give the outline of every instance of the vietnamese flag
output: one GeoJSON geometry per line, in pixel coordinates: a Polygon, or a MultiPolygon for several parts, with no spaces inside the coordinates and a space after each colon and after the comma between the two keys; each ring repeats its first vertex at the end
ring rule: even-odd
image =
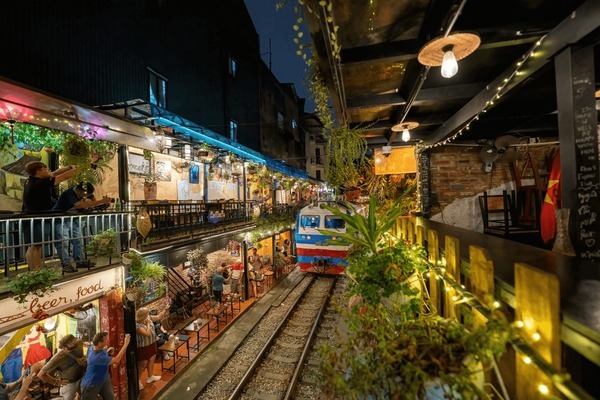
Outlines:
{"type": "Polygon", "coordinates": [[[553,157],[546,194],[542,205],[540,219],[541,237],[544,243],[546,244],[556,237],[556,220],[555,209],[560,208],[559,205],[561,197],[561,190],[560,181],[561,177],[560,160],[560,155],[558,150],[553,157]]]}

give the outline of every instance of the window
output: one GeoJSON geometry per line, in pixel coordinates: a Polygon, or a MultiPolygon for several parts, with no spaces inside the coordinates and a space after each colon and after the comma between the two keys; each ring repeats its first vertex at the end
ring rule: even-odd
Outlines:
{"type": "Polygon", "coordinates": [[[321,175],[321,170],[316,170],[316,179],[318,180],[322,180],[321,175]]]}
{"type": "Polygon", "coordinates": [[[322,164],[321,155],[321,149],[319,148],[315,148],[315,156],[316,160],[315,160],[317,164],[322,164]]]}
{"type": "Polygon", "coordinates": [[[167,108],[166,99],[166,89],[167,79],[161,76],[154,71],[149,68],[149,97],[150,103],[158,106],[163,108],[167,108]]]}
{"type": "Polygon", "coordinates": [[[232,120],[230,120],[230,139],[233,140],[237,141],[237,133],[238,125],[236,121],[232,120]]]}
{"type": "Polygon", "coordinates": [[[345,223],[343,219],[331,216],[325,216],[325,229],[344,229],[345,227],[345,223]]]}
{"type": "Polygon", "coordinates": [[[282,113],[278,112],[277,113],[277,125],[278,129],[283,130],[284,128],[284,117],[282,113]]]}
{"type": "Polygon", "coordinates": [[[301,218],[301,227],[306,228],[319,228],[320,221],[320,217],[319,216],[311,215],[303,215],[301,218]]]}
{"type": "Polygon", "coordinates": [[[237,62],[235,59],[230,56],[228,58],[228,71],[231,76],[235,78],[236,77],[237,67],[237,62]]]}
{"type": "Polygon", "coordinates": [[[295,119],[292,119],[292,128],[295,129],[297,128],[297,123],[295,119]]]}

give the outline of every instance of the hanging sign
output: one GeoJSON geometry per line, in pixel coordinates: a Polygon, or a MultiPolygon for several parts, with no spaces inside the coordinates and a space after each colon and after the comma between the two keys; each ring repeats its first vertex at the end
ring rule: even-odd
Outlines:
{"type": "Polygon", "coordinates": [[[106,292],[116,286],[121,286],[123,279],[123,266],[88,275],[84,277],[55,285],[57,290],[47,294],[43,297],[38,297],[34,295],[30,295],[25,303],[21,304],[16,302],[12,297],[0,300],[0,335],[17,329],[22,326],[34,323],[36,320],[33,316],[43,313],[51,316],[67,310],[100,297],[106,292]]]}

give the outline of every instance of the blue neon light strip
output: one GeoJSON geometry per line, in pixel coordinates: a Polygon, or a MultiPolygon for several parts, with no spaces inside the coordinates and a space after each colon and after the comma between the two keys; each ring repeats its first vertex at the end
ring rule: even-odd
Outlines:
{"type": "Polygon", "coordinates": [[[216,133],[154,105],[151,105],[153,115],[156,123],[190,135],[189,137],[229,151],[241,157],[260,164],[264,164],[268,167],[290,176],[303,179],[308,179],[308,174],[304,171],[274,160],[264,155],[237,142],[216,133]]]}

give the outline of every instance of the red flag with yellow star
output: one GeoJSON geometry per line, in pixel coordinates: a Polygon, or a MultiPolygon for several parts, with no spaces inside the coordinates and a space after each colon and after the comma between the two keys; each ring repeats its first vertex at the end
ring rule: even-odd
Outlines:
{"type": "Polygon", "coordinates": [[[540,230],[542,240],[547,243],[556,237],[556,222],[555,209],[560,208],[559,206],[561,195],[561,188],[560,181],[561,177],[560,158],[559,150],[557,151],[553,157],[546,194],[542,205],[540,217],[540,230]]]}

